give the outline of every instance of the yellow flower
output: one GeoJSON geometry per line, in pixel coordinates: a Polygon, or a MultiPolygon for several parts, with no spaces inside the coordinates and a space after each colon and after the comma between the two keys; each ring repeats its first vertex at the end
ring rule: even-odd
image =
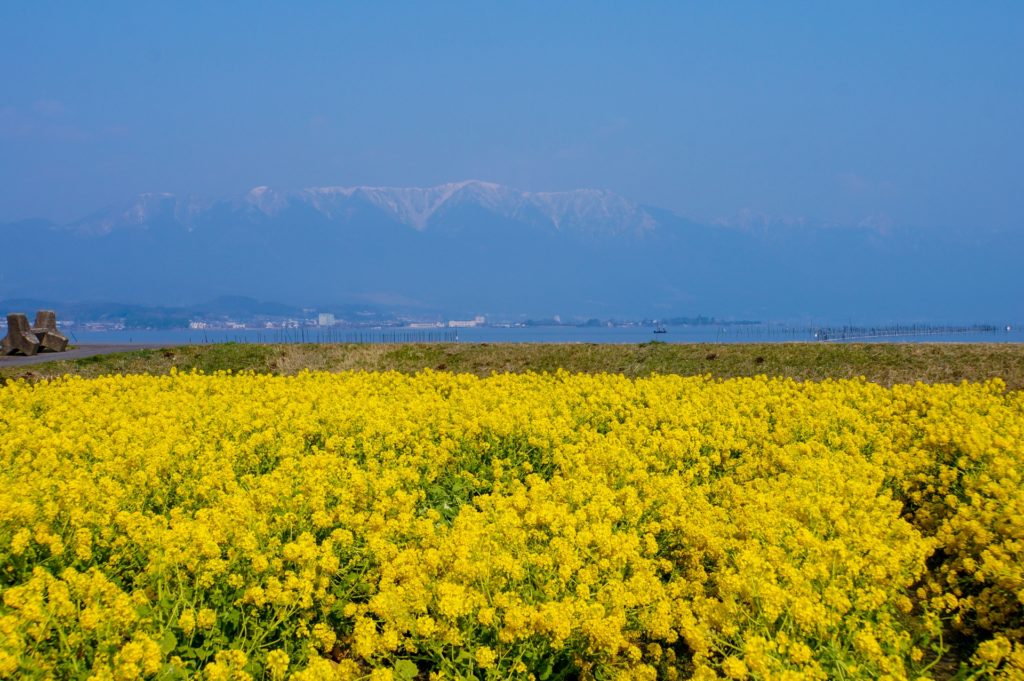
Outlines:
{"type": "Polygon", "coordinates": [[[725,659],[722,664],[722,670],[726,677],[731,679],[742,680],[748,678],[749,670],[742,660],[734,656],[730,656],[725,659]]]}
{"type": "Polygon", "coordinates": [[[186,635],[192,634],[196,627],[196,618],[194,612],[190,610],[186,610],[179,614],[178,622],[179,626],[186,635]]]}
{"type": "Polygon", "coordinates": [[[324,623],[318,623],[313,627],[312,636],[316,643],[318,648],[323,651],[330,651],[333,646],[337,638],[335,633],[329,626],[324,623]]]}
{"type": "Polygon", "coordinates": [[[215,610],[208,608],[201,608],[196,617],[196,626],[200,629],[207,630],[212,628],[216,625],[217,619],[217,614],[215,610]]]}
{"type": "Polygon", "coordinates": [[[911,677],[926,655],[914,642],[955,627],[962,663],[985,674],[1010,674],[1024,664],[1020,622],[1024,583],[1020,517],[1024,516],[1024,395],[995,380],[984,384],[878,386],[859,379],[816,383],[758,377],[719,381],[710,377],[577,375],[561,371],[551,374],[493,375],[304,372],[294,376],[189,372],[6,384],[0,388],[0,579],[0,677],[32,670],[57,678],[81,674],[68,649],[92,660],[96,680],[146,676],[191,642],[218,645],[218,622],[236,651],[218,650],[203,669],[187,654],[169,662],[177,675],[245,679],[248,649],[271,678],[363,678],[389,661],[411,656],[452,678],[486,668],[528,679],[537,648],[558,651],[594,678],[746,678],[911,677]],[[473,653],[457,664],[440,652],[455,647],[473,653]],[[286,650],[310,661],[296,669],[286,650]]]}
{"type": "Polygon", "coordinates": [[[268,653],[266,660],[267,669],[271,677],[275,681],[279,681],[284,678],[288,668],[290,660],[288,654],[281,650],[274,650],[268,653]]]}
{"type": "Polygon", "coordinates": [[[12,678],[18,670],[20,665],[18,663],[17,658],[7,652],[0,650],[0,678],[12,678]]]}
{"type": "Polygon", "coordinates": [[[426,616],[421,616],[416,621],[416,631],[418,635],[428,638],[432,636],[437,630],[437,626],[433,618],[426,616]]]}
{"type": "Polygon", "coordinates": [[[494,651],[490,648],[486,646],[481,646],[476,649],[474,656],[477,665],[482,669],[489,669],[493,667],[496,661],[497,657],[494,651]]]}

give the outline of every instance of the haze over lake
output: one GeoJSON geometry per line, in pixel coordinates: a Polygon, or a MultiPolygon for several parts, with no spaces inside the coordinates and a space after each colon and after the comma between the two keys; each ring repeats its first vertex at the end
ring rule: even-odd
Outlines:
{"type": "MultiPolygon", "coordinates": [[[[193,329],[159,330],[82,331],[74,334],[76,342],[84,344],[185,344],[231,342],[254,343],[323,343],[334,342],[357,343],[437,342],[494,343],[644,343],[654,341],[670,343],[740,343],[819,342],[814,328],[760,325],[736,327],[710,326],[667,326],[665,334],[654,334],[650,327],[583,327],[559,326],[518,328],[494,327],[447,329],[369,328],[365,329],[247,330],[199,330],[193,329]]],[[[835,337],[831,342],[887,342],[1024,343],[1024,333],[1018,328],[1009,330],[971,331],[938,331],[870,334],[855,330],[847,337],[835,337]]]]}

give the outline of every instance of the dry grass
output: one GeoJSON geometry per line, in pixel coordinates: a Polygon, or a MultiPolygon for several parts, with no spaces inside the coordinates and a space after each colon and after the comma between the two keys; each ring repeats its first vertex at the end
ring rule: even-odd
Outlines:
{"type": "Polygon", "coordinates": [[[331,371],[355,370],[415,372],[426,368],[486,375],[497,372],[554,371],[561,368],[571,371],[618,373],[633,377],[654,373],[709,374],[722,378],[762,374],[791,377],[800,381],[863,376],[879,384],[978,381],[1000,376],[1012,390],[1024,389],[1024,344],[668,344],[655,342],[637,345],[601,344],[423,344],[267,345],[235,344],[201,345],[121,353],[68,361],[55,361],[33,366],[0,368],[0,376],[10,378],[24,377],[33,380],[71,374],[90,376],[114,373],[167,373],[170,369],[211,371],[224,370],[291,374],[305,369],[331,371]]]}

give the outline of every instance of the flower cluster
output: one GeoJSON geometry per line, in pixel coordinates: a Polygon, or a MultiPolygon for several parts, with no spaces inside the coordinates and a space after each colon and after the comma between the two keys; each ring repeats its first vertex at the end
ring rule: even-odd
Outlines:
{"type": "Polygon", "coordinates": [[[0,389],[0,678],[325,679],[592,678],[596,679],[919,678],[953,665],[1010,678],[1024,673],[1024,394],[1005,391],[1003,383],[883,387],[861,380],[806,383],[762,377],[719,381],[708,377],[536,374],[477,377],[428,371],[414,376],[392,373],[304,373],[289,377],[198,373],[10,383],[0,389]]]}

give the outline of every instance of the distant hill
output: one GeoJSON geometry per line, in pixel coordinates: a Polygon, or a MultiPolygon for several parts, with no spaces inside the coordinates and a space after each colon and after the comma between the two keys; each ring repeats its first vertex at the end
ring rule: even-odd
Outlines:
{"type": "Polygon", "coordinates": [[[261,318],[303,318],[302,308],[276,303],[268,303],[237,296],[230,296],[188,306],[168,306],[113,302],[73,302],[26,298],[0,299],[0,313],[17,311],[22,312],[32,318],[37,310],[46,309],[55,310],[60,321],[72,320],[96,322],[121,322],[132,328],[184,328],[194,319],[219,320],[249,320],[261,318]]]}
{"type": "Polygon", "coordinates": [[[781,223],[760,219],[708,226],[606,191],[526,192],[490,183],[469,181],[429,188],[323,187],[283,193],[263,186],[241,195],[210,200],[151,193],[60,226],[40,219],[1,226],[0,298],[107,300],[175,307],[229,295],[315,306],[327,303],[383,305],[460,314],[493,314],[674,317],[706,313],[721,317],[871,319],[999,320],[1024,318],[1024,278],[1018,273],[1024,240],[1019,234],[971,232],[957,235],[920,231],[781,223]]]}

